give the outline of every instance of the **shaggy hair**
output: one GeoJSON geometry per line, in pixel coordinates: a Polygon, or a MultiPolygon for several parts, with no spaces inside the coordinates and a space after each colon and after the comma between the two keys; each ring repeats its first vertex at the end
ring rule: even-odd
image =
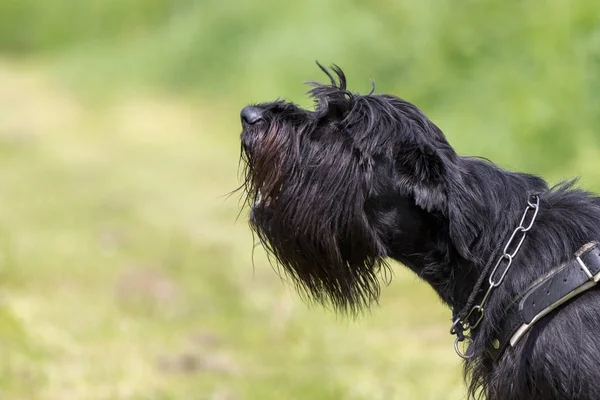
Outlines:
{"type": "Polygon", "coordinates": [[[491,400],[596,399],[600,390],[599,376],[600,342],[594,339],[600,328],[600,303],[598,290],[588,290],[538,322],[516,346],[507,348],[499,362],[493,362],[485,347],[497,333],[509,304],[533,282],[558,265],[573,258],[573,254],[585,243],[600,239],[600,198],[575,188],[571,181],[550,189],[544,180],[532,175],[506,171],[484,159],[460,156],[453,150],[440,129],[414,105],[395,96],[379,94],[358,95],[347,90],[345,74],[336,66],[332,67],[337,79],[324,68],[332,83],[314,84],[310,94],[316,102],[315,110],[305,110],[289,102],[279,101],[252,106],[261,111],[259,120],[245,123],[241,138],[247,205],[251,208],[250,225],[266,249],[303,294],[340,312],[356,313],[377,301],[381,283],[389,281],[387,258],[396,259],[430,284],[443,301],[454,310],[462,309],[488,261],[502,248],[518,223],[531,193],[540,195],[540,212],[502,285],[497,288],[487,302],[485,317],[473,335],[469,351],[475,355],[464,364],[469,383],[469,397],[483,397],[491,400]]]}

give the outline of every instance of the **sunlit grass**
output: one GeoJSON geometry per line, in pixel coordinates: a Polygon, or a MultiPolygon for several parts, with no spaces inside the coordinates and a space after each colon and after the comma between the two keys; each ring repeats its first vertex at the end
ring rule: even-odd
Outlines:
{"type": "Polygon", "coordinates": [[[252,264],[253,243],[236,195],[226,196],[237,187],[238,113],[243,104],[283,97],[307,106],[302,81],[325,78],[312,62],[337,63],[347,72],[351,91],[367,92],[374,77],[378,92],[393,93],[419,105],[442,129],[459,153],[486,156],[506,167],[545,175],[551,182],[583,175],[582,186],[599,190],[599,34],[597,20],[600,2],[552,0],[544,3],[472,1],[307,1],[135,0],[86,1],[66,0],[0,1],[0,49],[11,61],[0,62],[0,399],[207,399],[214,400],[269,399],[459,399],[465,393],[448,329],[450,312],[425,284],[398,265],[392,285],[384,290],[380,306],[354,322],[305,304],[277,276],[258,247],[252,264]]]}
{"type": "Polygon", "coordinates": [[[0,335],[2,341],[0,390],[5,398],[166,399],[320,399],[461,398],[460,364],[452,349],[452,338],[447,334],[449,313],[426,286],[398,266],[393,284],[385,289],[380,308],[354,322],[315,307],[307,307],[276,275],[258,248],[252,267],[252,240],[243,214],[237,222],[238,196],[225,196],[237,186],[238,120],[225,115],[238,105],[208,106],[181,99],[143,95],[115,96],[112,103],[90,106],[39,70],[4,64],[0,70],[0,156],[1,220],[0,245],[2,249],[0,335]]]}

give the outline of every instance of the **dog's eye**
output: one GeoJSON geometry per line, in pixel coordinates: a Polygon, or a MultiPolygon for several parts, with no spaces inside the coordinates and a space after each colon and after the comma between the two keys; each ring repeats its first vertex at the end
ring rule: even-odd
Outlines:
{"type": "Polygon", "coordinates": [[[349,124],[346,122],[342,122],[340,125],[340,129],[347,135],[352,135],[353,131],[354,133],[355,126],[352,125],[354,124],[349,124]]]}

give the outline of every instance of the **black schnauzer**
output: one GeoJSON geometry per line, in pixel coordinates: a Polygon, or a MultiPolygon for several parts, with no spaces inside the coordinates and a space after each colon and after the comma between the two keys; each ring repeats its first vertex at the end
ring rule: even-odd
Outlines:
{"type": "Polygon", "coordinates": [[[317,102],[314,112],[282,100],[243,108],[242,155],[251,226],[267,250],[303,294],[338,311],[355,313],[376,302],[388,271],[387,257],[398,260],[427,282],[453,310],[451,333],[456,335],[455,349],[465,360],[465,373],[469,378],[469,397],[499,400],[600,399],[600,325],[600,293],[593,288],[600,277],[600,252],[595,241],[600,239],[600,199],[567,183],[551,188],[540,177],[503,170],[485,159],[459,156],[447,142],[441,130],[414,105],[391,95],[372,94],[360,95],[347,91],[344,73],[334,65],[337,80],[323,67],[332,84],[314,84],[310,94],[317,102]]]}

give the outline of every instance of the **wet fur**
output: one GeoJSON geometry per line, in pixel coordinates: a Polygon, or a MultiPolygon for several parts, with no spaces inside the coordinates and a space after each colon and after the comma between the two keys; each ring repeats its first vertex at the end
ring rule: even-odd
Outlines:
{"type": "Polygon", "coordinates": [[[493,400],[568,399],[596,399],[600,390],[600,300],[598,290],[587,291],[540,321],[516,347],[507,349],[499,364],[494,363],[484,349],[498,328],[508,304],[532,282],[557,265],[572,258],[576,250],[589,241],[600,240],[600,199],[567,183],[551,188],[537,176],[506,171],[484,159],[458,156],[439,129],[415,105],[393,96],[378,94],[360,95],[347,91],[344,73],[335,66],[336,79],[327,71],[331,84],[315,84],[310,93],[316,102],[315,110],[305,110],[284,100],[261,104],[264,120],[244,128],[241,139],[247,203],[251,210],[250,225],[264,246],[304,295],[342,312],[356,313],[378,301],[381,282],[388,282],[388,257],[399,261],[431,285],[448,306],[459,310],[465,303],[486,261],[506,240],[519,221],[531,192],[540,193],[540,213],[502,285],[495,290],[486,307],[486,315],[471,344],[475,356],[465,364],[470,396],[493,400]]]}

